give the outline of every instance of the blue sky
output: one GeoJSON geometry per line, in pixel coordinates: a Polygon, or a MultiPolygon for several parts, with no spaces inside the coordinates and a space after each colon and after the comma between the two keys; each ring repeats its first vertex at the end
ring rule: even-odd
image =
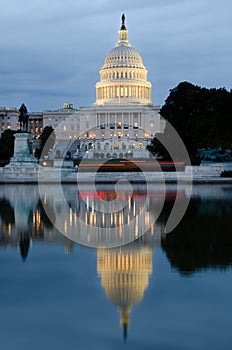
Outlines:
{"type": "Polygon", "coordinates": [[[145,0],[141,1],[133,0],[124,1],[104,0],[87,1],[81,0],[0,0],[0,106],[19,107],[23,101],[30,111],[41,111],[45,109],[56,109],[62,107],[63,103],[73,103],[75,107],[91,105],[95,100],[95,84],[99,79],[99,71],[107,54],[115,45],[118,39],[118,32],[122,13],[126,13],[126,25],[129,32],[129,42],[139,51],[148,70],[148,78],[153,84],[153,104],[162,105],[169,93],[169,89],[186,80],[204,87],[225,87],[230,91],[232,78],[232,2],[228,0],[145,0]]]}

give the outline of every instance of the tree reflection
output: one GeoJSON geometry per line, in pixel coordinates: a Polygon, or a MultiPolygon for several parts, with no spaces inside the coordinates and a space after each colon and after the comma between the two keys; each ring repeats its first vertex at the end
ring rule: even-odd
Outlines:
{"type": "MultiPolygon", "coordinates": [[[[207,200],[193,199],[183,219],[175,230],[161,240],[161,245],[173,267],[177,268],[181,273],[186,274],[208,267],[221,268],[225,268],[231,265],[232,261],[232,237],[231,230],[232,218],[231,214],[232,208],[232,202],[229,200],[207,200]]],[[[173,204],[170,201],[163,212],[163,217],[168,215],[168,212],[173,204]]]]}

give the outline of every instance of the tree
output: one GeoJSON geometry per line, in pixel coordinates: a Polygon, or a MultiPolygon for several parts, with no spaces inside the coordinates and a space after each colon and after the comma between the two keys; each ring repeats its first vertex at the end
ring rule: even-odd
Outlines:
{"type": "Polygon", "coordinates": [[[55,130],[50,126],[46,126],[43,130],[43,131],[39,138],[40,140],[40,147],[35,150],[35,157],[39,159],[41,156],[41,155],[43,151],[43,155],[47,155],[54,145],[55,140],[55,136],[53,132],[55,130]]]}
{"type": "Polygon", "coordinates": [[[155,136],[152,140],[150,144],[151,145],[147,145],[147,150],[151,152],[150,153],[158,159],[162,159],[163,160],[168,161],[172,160],[170,155],[168,151],[165,147],[166,139],[170,137],[169,128],[170,127],[166,126],[164,132],[164,133],[159,135],[159,141],[155,136]]]}
{"type": "MultiPolygon", "coordinates": [[[[212,149],[220,147],[223,149],[232,147],[232,136],[231,132],[232,126],[232,92],[227,91],[225,88],[215,89],[202,88],[187,82],[181,82],[178,86],[171,90],[169,95],[161,109],[161,114],[163,118],[169,121],[176,130],[182,139],[187,149],[192,160],[194,160],[197,154],[197,149],[211,147],[212,149]]],[[[152,142],[155,146],[156,141],[152,142]]]]}
{"type": "Polygon", "coordinates": [[[7,164],[14,153],[14,135],[16,132],[15,130],[7,129],[2,134],[0,140],[0,159],[1,163],[6,164],[7,164]]]}

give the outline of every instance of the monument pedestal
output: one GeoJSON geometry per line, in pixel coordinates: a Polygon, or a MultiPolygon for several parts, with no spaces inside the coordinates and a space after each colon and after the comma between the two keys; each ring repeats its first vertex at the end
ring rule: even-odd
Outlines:
{"type": "Polygon", "coordinates": [[[13,135],[15,136],[14,147],[14,154],[12,158],[10,159],[10,163],[4,168],[34,168],[38,167],[38,160],[33,156],[32,151],[32,143],[31,136],[29,133],[25,132],[20,132],[13,135]]]}

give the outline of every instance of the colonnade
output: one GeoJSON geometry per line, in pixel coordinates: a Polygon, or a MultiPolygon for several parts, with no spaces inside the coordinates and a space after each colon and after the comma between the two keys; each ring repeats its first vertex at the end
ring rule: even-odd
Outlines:
{"type": "Polygon", "coordinates": [[[131,98],[151,100],[151,88],[146,86],[131,85],[127,86],[123,85],[115,85],[111,86],[101,86],[96,88],[96,99],[99,100],[105,99],[124,98],[131,98]]]}

